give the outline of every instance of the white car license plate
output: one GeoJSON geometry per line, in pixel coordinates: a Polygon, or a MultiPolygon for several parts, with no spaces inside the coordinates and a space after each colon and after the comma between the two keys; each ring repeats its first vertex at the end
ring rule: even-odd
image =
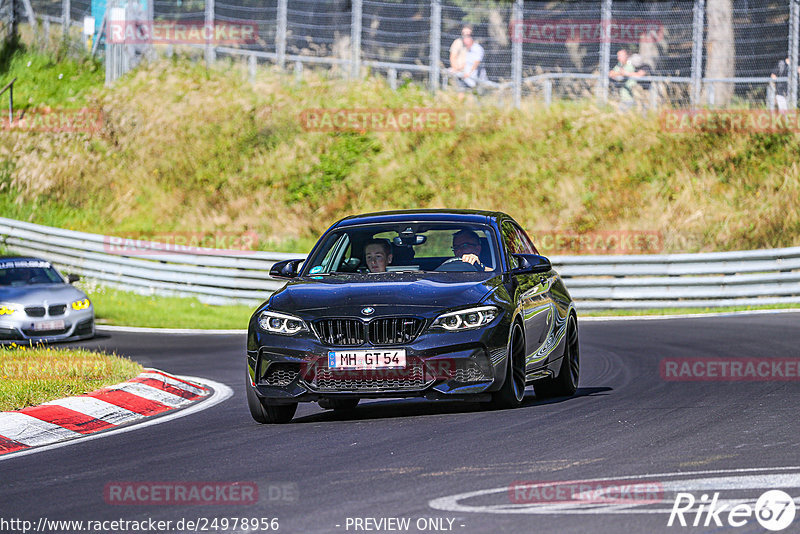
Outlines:
{"type": "Polygon", "coordinates": [[[50,321],[44,321],[36,323],[33,323],[33,331],[47,331],[65,329],[65,320],[52,320],[50,321]]]}
{"type": "Polygon", "coordinates": [[[365,350],[343,351],[328,351],[328,369],[358,369],[365,370],[395,368],[405,368],[406,364],[406,353],[405,349],[398,349],[394,350],[365,350]]]}

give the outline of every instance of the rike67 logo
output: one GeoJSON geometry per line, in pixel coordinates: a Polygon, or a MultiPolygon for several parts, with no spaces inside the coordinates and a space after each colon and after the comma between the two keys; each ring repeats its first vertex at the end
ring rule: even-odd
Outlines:
{"type": "Polygon", "coordinates": [[[796,514],[796,505],[793,498],[786,492],[779,490],[769,490],[762,494],[756,502],[754,507],[749,503],[730,500],[719,500],[720,492],[715,492],[712,497],[704,493],[698,501],[693,494],[684,492],[677,493],[667,526],[679,525],[683,527],[690,526],[697,527],[722,526],[741,527],[746,525],[754,518],[764,528],[770,531],[782,531],[792,524],[796,514]]]}

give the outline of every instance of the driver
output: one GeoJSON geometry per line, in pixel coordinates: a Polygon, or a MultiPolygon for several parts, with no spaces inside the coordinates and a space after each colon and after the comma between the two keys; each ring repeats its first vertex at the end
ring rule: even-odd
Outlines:
{"type": "Polygon", "coordinates": [[[462,229],[453,235],[453,244],[452,248],[455,258],[467,263],[481,267],[486,271],[491,271],[491,268],[482,264],[479,259],[482,249],[479,236],[474,231],[467,229],[462,229]]]}
{"type": "Polygon", "coordinates": [[[365,258],[369,271],[373,273],[380,272],[386,272],[388,264],[392,262],[391,246],[387,240],[383,239],[371,239],[365,246],[365,258]]]}

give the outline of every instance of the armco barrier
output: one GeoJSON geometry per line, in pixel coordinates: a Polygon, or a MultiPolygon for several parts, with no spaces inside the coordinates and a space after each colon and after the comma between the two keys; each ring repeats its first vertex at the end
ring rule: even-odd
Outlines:
{"type": "MultiPolygon", "coordinates": [[[[692,254],[636,255],[553,256],[551,260],[565,280],[579,309],[637,309],[675,307],[712,307],[791,303],[800,303],[800,247],[776,249],[692,254]]],[[[233,251],[225,255],[214,249],[196,249],[196,253],[164,253],[162,244],[137,242],[137,252],[133,256],[108,252],[109,237],[0,218],[0,244],[13,252],[44,257],[63,270],[109,285],[143,293],[189,295],[210,303],[239,303],[257,305],[284,283],[268,276],[269,268],[277,261],[304,257],[297,254],[233,251]],[[142,254],[141,249],[153,248],[153,254],[142,254]]]]}

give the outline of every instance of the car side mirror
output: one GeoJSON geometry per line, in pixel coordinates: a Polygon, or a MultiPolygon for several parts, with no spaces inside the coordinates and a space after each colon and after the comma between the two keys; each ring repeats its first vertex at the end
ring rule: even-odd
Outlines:
{"type": "Polygon", "coordinates": [[[544,273],[548,272],[552,269],[552,265],[549,259],[543,256],[534,254],[513,254],[512,256],[518,260],[518,267],[512,270],[512,274],[527,274],[544,273]]]}
{"type": "Polygon", "coordinates": [[[290,260],[284,260],[273,264],[270,270],[269,275],[274,278],[285,279],[290,279],[296,277],[298,273],[296,268],[306,259],[294,259],[290,260]]]}
{"type": "Polygon", "coordinates": [[[80,280],[80,276],[76,274],[68,274],[67,276],[67,280],[69,284],[72,284],[80,280]]]}

